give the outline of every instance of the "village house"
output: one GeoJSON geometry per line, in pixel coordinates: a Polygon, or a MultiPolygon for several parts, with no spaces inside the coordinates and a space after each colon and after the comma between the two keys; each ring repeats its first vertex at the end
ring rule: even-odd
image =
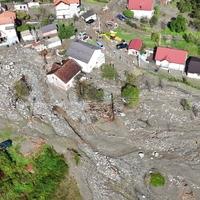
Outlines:
{"type": "Polygon", "coordinates": [[[33,41],[33,40],[36,41],[37,39],[36,32],[33,30],[27,30],[23,31],[19,34],[21,34],[21,38],[24,42],[33,41]]]}
{"type": "Polygon", "coordinates": [[[56,29],[58,29],[56,24],[51,24],[44,26],[40,29],[42,39],[43,38],[48,38],[56,36],[58,34],[58,30],[56,29]]]}
{"type": "Polygon", "coordinates": [[[93,12],[95,11],[92,10],[88,10],[88,11],[84,13],[81,17],[83,18],[85,22],[87,22],[91,20],[92,20],[96,21],[97,19],[97,14],[93,12]]]}
{"type": "Polygon", "coordinates": [[[200,79],[200,58],[196,57],[189,57],[186,62],[186,65],[185,70],[186,74],[189,78],[193,78],[200,79]]]}
{"type": "Polygon", "coordinates": [[[62,64],[54,63],[51,70],[47,75],[47,79],[49,83],[54,85],[62,89],[67,90],[71,87],[73,86],[74,78],[81,72],[81,68],[78,63],[71,59],[68,59],[64,61],[63,60],[62,64]]]}
{"type": "Polygon", "coordinates": [[[143,41],[140,39],[135,39],[131,40],[131,41],[128,46],[128,54],[131,55],[139,55],[139,54],[141,50],[143,45],[143,41]]]}
{"type": "Polygon", "coordinates": [[[128,0],[128,6],[127,6],[130,11],[131,9],[134,13],[134,18],[140,19],[142,18],[146,18],[150,19],[153,15],[154,11],[154,0],[128,0]]]}
{"type": "Polygon", "coordinates": [[[75,40],[77,41],[72,42],[70,46],[67,51],[67,55],[71,58],[75,60],[81,67],[83,72],[88,73],[90,73],[91,72],[93,68],[98,68],[103,64],[105,63],[105,56],[101,49],[98,47],[79,40],[75,40]]]}
{"type": "Polygon", "coordinates": [[[16,3],[18,4],[14,4],[14,10],[17,11],[23,11],[28,12],[28,5],[24,3],[16,3]]]}
{"type": "Polygon", "coordinates": [[[177,70],[183,72],[184,72],[185,68],[185,63],[187,58],[188,52],[184,50],[181,50],[172,48],[162,47],[158,47],[156,51],[155,57],[156,65],[161,67],[162,68],[170,71],[171,70],[177,70]]]}
{"type": "Polygon", "coordinates": [[[57,19],[64,19],[73,18],[76,14],[78,17],[78,14],[80,10],[80,0],[54,0],[54,6],[56,11],[56,15],[57,19]]]}
{"type": "Polygon", "coordinates": [[[8,11],[4,11],[4,12],[0,14],[0,46],[4,46],[6,45],[10,46],[11,45],[19,42],[19,40],[16,31],[15,26],[16,14],[14,12],[8,11]]]}
{"type": "Polygon", "coordinates": [[[51,38],[46,40],[45,43],[45,45],[48,49],[55,48],[62,45],[60,38],[57,36],[55,36],[51,38]]]}
{"type": "Polygon", "coordinates": [[[40,7],[40,5],[38,1],[32,0],[26,0],[23,2],[26,2],[28,6],[28,8],[39,7],[40,7]]]}

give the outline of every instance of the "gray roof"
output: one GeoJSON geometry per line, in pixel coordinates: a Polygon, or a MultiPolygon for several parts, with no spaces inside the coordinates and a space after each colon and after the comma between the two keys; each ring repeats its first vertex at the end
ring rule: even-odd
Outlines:
{"type": "Polygon", "coordinates": [[[186,73],[195,73],[200,74],[200,58],[196,57],[189,57],[187,61],[186,62],[186,73]]]}
{"type": "Polygon", "coordinates": [[[73,41],[70,46],[68,50],[67,51],[67,55],[73,58],[81,61],[87,63],[89,62],[95,50],[101,49],[99,47],[89,44],[85,42],[79,41],[81,40],[75,40],[77,41],[73,41]]]}
{"type": "Polygon", "coordinates": [[[41,32],[44,33],[52,31],[56,29],[57,31],[57,27],[56,24],[51,24],[41,27],[41,32]]]}
{"type": "Polygon", "coordinates": [[[85,19],[95,14],[93,10],[89,10],[81,16],[84,18],[85,19]]]}

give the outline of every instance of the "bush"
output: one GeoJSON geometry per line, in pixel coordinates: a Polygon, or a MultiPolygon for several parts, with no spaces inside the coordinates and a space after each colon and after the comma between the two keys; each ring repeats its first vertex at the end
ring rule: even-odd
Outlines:
{"type": "Polygon", "coordinates": [[[182,99],[181,98],[180,103],[184,110],[191,110],[191,106],[188,100],[186,99],[182,99]]]}
{"type": "Polygon", "coordinates": [[[137,24],[128,19],[127,21],[126,19],[126,24],[132,27],[133,28],[137,29],[138,28],[137,24]]]}
{"type": "Polygon", "coordinates": [[[20,99],[25,100],[27,96],[29,96],[31,89],[30,87],[25,80],[21,79],[20,80],[15,82],[14,87],[15,95],[17,99],[20,99]]]}
{"type": "Polygon", "coordinates": [[[30,19],[30,15],[26,14],[28,13],[24,11],[17,11],[17,15],[16,13],[17,17],[17,19],[22,20],[26,20],[30,19]]]}
{"type": "Polygon", "coordinates": [[[155,26],[158,22],[158,17],[155,15],[153,15],[149,22],[149,23],[151,26],[155,26]]]}
{"type": "Polygon", "coordinates": [[[110,80],[116,80],[118,75],[117,72],[117,71],[114,67],[114,65],[109,64],[105,64],[107,65],[104,65],[101,67],[102,77],[110,80]]]}
{"type": "Polygon", "coordinates": [[[130,10],[127,9],[123,11],[123,15],[128,18],[130,19],[134,17],[134,12],[130,10]]]}
{"type": "Polygon", "coordinates": [[[186,31],[187,27],[187,21],[183,16],[179,15],[176,17],[178,18],[174,18],[170,21],[169,26],[169,27],[172,32],[176,32],[178,33],[186,31]]]}
{"type": "Polygon", "coordinates": [[[150,176],[150,185],[154,186],[155,187],[164,186],[165,184],[165,178],[158,172],[154,172],[156,173],[151,173],[150,176]]]}
{"type": "Polygon", "coordinates": [[[99,101],[97,102],[102,101],[103,101],[104,97],[104,93],[103,89],[100,88],[100,89],[97,88],[91,84],[85,81],[84,82],[80,82],[78,85],[77,89],[78,95],[79,97],[84,99],[86,100],[99,101]]]}
{"type": "Polygon", "coordinates": [[[160,43],[161,38],[160,33],[157,33],[155,32],[151,34],[151,40],[154,41],[158,46],[160,43]]]}
{"type": "Polygon", "coordinates": [[[58,34],[61,40],[63,39],[67,39],[74,35],[76,31],[74,25],[72,24],[67,25],[62,23],[61,22],[58,26],[58,34]]]}
{"type": "Polygon", "coordinates": [[[135,86],[127,83],[124,87],[122,87],[121,91],[121,95],[125,102],[125,106],[126,105],[130,107],[132,107],[138,104],[139,100],[139,89],[135,86]]]}

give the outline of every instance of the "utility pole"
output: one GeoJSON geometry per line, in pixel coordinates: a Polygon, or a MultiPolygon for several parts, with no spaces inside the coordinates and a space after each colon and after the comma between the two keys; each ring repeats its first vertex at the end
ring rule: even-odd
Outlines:
{"type": "Polygon", "coordinates": [[[111,113],[112,111],[111,121],[114,121],[115,117],[114,108],[114,102],[113,93],[111,93],[111,113]]]}

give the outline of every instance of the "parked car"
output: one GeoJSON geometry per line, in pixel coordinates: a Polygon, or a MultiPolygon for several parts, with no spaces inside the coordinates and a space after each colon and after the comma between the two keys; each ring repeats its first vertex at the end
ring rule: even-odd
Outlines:
{"type": "Polygon", "coordinates": [[[95,22],[95,20],[93,19],[91,19],[86,22],[87,24],[91,24],[95,22]]]}
{"type": "Polygon", "coordinates": [[[102,48],[100,49],[105,49],[104,45],[102,45],[104,44],[98,41],[96,42],[98,43],[96,43],[98,47],[102,48]]]}
{"type": "Polygon", "coordinates": [[[127,16],[126,18],[123,14],[119,13],[119,15],[118,13],[116,17],[120,20],[123,21],[127,20],[127,16]]]}
{"type": "Polygon", "coordinates": [[[82,41],[86,41],[90,38],[89,37],[86,32],[81,32],[79,33],[77,38],[82,41]]]}
{"type": "Polygon", "coordinates": [[[125,42],[123,42],[116,45],[117,50],[118,49],[128,48],[128,44],[125,42]]]}
{"type": "Polygon", "coordinates": [[[6,140],[0,143],[0,149],[4,150],[11,146],[12,146],[12,140],[8,139],[9,140],[6,140]]]}

